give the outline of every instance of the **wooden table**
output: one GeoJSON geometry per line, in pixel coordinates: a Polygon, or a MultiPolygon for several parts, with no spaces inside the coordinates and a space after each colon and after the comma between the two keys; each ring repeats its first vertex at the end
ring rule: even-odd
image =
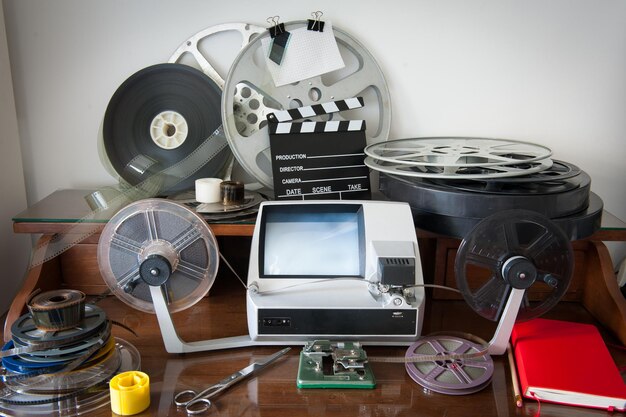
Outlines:
{"type": "MultiPolygon", "coordinates": [[[[505,356],[494,357],[494,374],[491,384],[480,392],[469,395],[453,396],[436,393],[424,389],[410,378],[402,364],[378,363],[371,364],[377,383],[373,390],[329,389],[297,389],[296,382],[300,346],[294,346],[288,354],[253,378],[231,388],[216,399],[215,408],[208,416],[259,416],[280,417],[309,416],[313,417],[350,416],[444,416],[448,417],[495,416],[534,416],[538,406],[534,401],[526,400],[521,408],[515,407],[508,361],[505,356]]],[[[131,309],[114,297],[109,297],[100,304],[112,319],[123,323],[136,331],[137,338],[121,328],[114,328],[114,334],[135,345],[142,354],[142,370],[151,377],[151,407],[141,416],[184,416],[184,412],[173,407],[173,395],[181,390],[203,388],[281,348],[266,346],[177,355],[165,352],[155,316],[131,309]]],[[[247,333],[245,322],[245,289],[233,278],[219,277],[209,295],[189,310],[173,315],[177,329],[182,338],[188,341],[233,336],[247,333]]],[[[424,334],[439,331],[465,331],[489,340],[496,324],[478,316],[462,301],[437,301],[427,303],[424,325],[424,334]]],[[[577,303],[562,303],[551,310],[545,317],[599,324],[577,303]]],[[[541,415],[545,417],[556,416],[580,417],[585,416],[606,416],[607,412],[542,403],[541,415]]],[[[369,356],[404,356],[407,347],[365,347],[369,356]]],[[[614,348],[610,348],[618,365],[626,365],[626,353],[614,348]]],[[[111,416],[111,412],[105,407],[96,415],[111,416]]],[[[604,334],[609,342],[616,342],[609,334],[604,334]]]]}
{"type": "MultiPolygon", "coordinates": [[[[259,375],[232,388],[217,399],[210,415],[231,416],[409,416],[533,416],[538,408],[536,402],[526,401],[521,409],[516,408],[513,400],[508,363],[505,357],[494,357],[495,369],[492,383],[480,392],[462,396],[450,396],[425,390],[411,379],[400,364],[371,363],[378,384],[374,390],[324,390],[298,389],[295,383],[300,347],[295,346],[289,354],[259,375]]],[[[114,327],[114,334],[128,341],[138,348],[142,357],[141,369],[150,375],[152,392],[150,409],[140,415],[186,415],[172,404],[174,393],[187,388],[202,389],[250,363],[276,351],[279,347],[257,347],[179,355],[166,353],[155,316],[134,310],[111,295],[99,303],[111,319],[123,323],[137,332],[137,338],[120,327],[114,327]]],[[[600,327],[607,341],[625,344],[626,338],[626,303],[617,286],[610,259],[602,240],[626,240],[626,226],[609,215],[607,224],[591,238],[575,242],[576,272],[571,293],[544,317],[594,323],[600,327]]],[[[221,268],[209,295],[190,308],[173,316],[180,337],[187,341],[202,340],[247,334],[244,288],[226,268],[221,268]]],[[[105,289],[96,261],[97,233],[62,254],[30,270],[7,318],[7,325],[22,313],[27,298],[33,289],[74,288],[96,295],[105,289]]],[[[60,190],[14,218],[14,232],[40,234],[42,239],[49,239],[56,234],[76,229],[76,223],[89,209],[83,198],[89,191],[60,190]]],[[[463,302],[428,291],[423,334],[441,330],[469,332],[486,339],[491,337],[496,325],[477,315],[463,302]]],[[[458,240],[443,237],[417,230],[426,282],[447,283],[458,240]]],[[[235,224],[210,224],[222,251],[241,276],[245,276],[254,220],[235,224]]],[[[605,412],[542,403],[541,416],[606,416],[605,412]]],[[[370,356],[403,356],[407,347],[373,347],[365,347],[370,356]]],[[[626,353],[616,348],[611,348],[618,365],[626,365],[626,353]]],[[[96,415],[111,415],[111,410],[104,406],[96,415]]],[[[97,232],[105,226],[96,224],[97,232]]]]}

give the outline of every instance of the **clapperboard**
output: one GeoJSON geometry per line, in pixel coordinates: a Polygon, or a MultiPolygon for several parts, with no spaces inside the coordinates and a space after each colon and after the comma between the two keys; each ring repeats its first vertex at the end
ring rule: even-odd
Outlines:
{"type": "Polygon", "coordinates": [[[362,97],[358,97],[293,109],[277,111],[267,115],[270,141],[275,199],[371,199],[368,167],[364,164],[366,140],[364,120],[334,121],[311,121],[295,122],[293,121],[363,107],[364,103],[362,97]]]}

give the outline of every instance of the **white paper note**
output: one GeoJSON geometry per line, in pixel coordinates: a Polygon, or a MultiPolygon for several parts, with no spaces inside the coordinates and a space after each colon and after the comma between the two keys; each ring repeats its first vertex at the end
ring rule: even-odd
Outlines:
{"type": "Polygon", "coordinates": [[[282,62],[278,65],[269,59],[272,39],[268,37],[261,40],[267,66],[276,86],[278,87],[324,74],[341,68],[345,66],[335,39],[331,23],[326,20],[323,32],[308,30],[306,26],[288,31],[291,35],[282,62]]]}

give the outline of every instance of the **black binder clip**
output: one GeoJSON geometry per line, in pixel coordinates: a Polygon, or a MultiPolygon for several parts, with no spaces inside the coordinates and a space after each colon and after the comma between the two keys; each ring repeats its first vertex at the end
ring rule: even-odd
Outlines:
{"type": "Polygon", "coordinates": [[[290,35],[289,31],[286,31],[283,23],[278,23],[279,16],[268,17],[266,22],[274,24],[268,30],[272,39],[271,49],[270,50],[269,59],[279,65],[281,64],[290,35]]]}
{"type": "Polygon", "coordinates": [[[320,19],[323,14],[323,12],[319,11],[318,11],[311,13],[311,14],[314,19],[308,19],[307,29],[313,31],[323,32],[325,22],[320,20],[320,19]]]}

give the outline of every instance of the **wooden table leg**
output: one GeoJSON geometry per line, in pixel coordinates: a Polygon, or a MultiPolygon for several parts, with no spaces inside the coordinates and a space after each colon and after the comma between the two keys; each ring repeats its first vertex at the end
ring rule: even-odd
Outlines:
{"type": "Polygon", "coordinates": [[[607,248],[601,241],[590,241],[589,246],[585,253],[587,258],[585,276],[585,287],[583,297],[583,305],[600,323],[615,334],[622,344],[626,345],[626,300],[620,291],[614,271],[612,261],[607,248]]]}

